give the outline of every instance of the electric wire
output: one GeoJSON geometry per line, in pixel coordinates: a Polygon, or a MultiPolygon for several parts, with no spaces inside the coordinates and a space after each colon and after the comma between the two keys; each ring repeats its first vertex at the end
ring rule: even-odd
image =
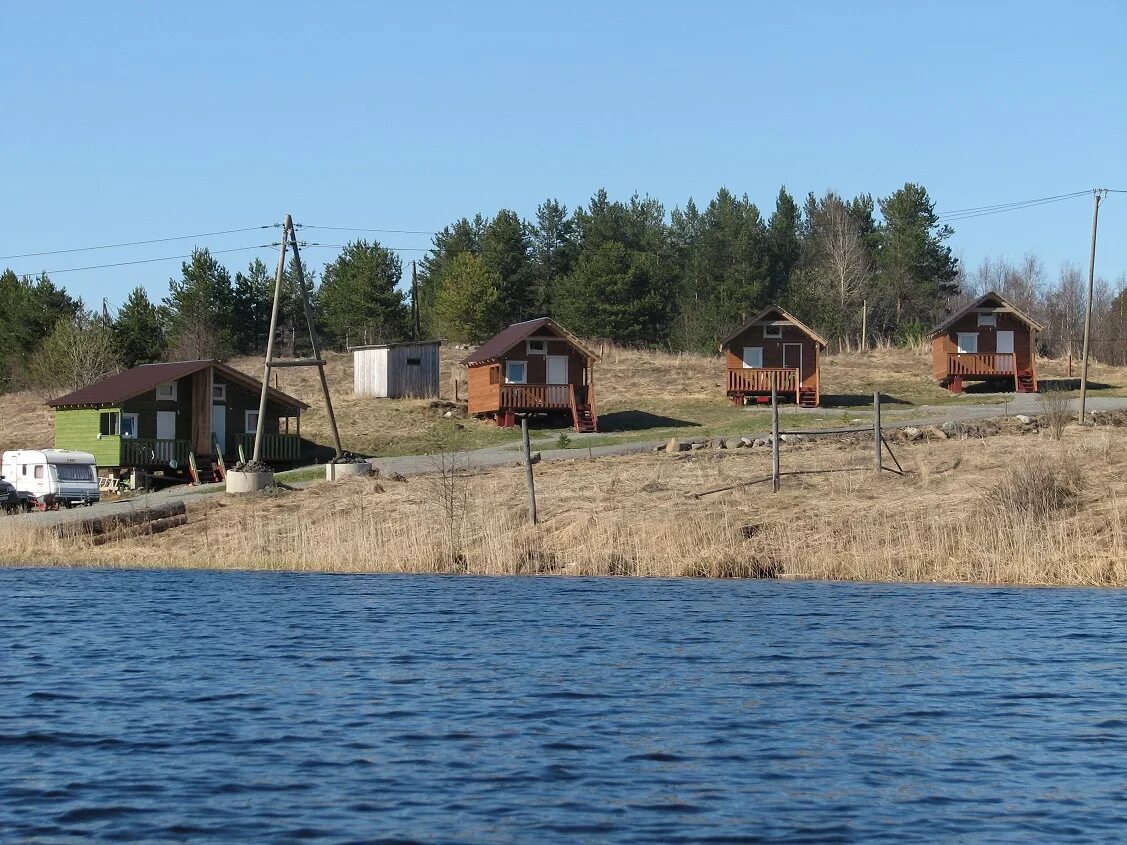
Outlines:
{"type": "MultiPolygon", "coordinates": [[[[192,253],[187,255],[167,256],[88,266],[39,271],[35,274],[21,274],[25,276],[38,275],[51,275],[88,270],[103,269],[176,260],[182,260],[192,258],[192,253]]],[[[272,248],[279,245],[261,244],[259,245],[218,250],[206,250],[212,255],[272,248]]]]}
{"type": "Polygon", "coordinates": [[[381,233],[401,234],[436,235],[436,232],[425,230],[414,230],[369,228],[315,225],[316,224],[295,224],[297,228],[317,229],[331,231],[358,232],[381,233]]]}
{"type": "Polygon", "coordinates": [[[36,257],[88,251],[143,245],[176,241],[254,231],[271,228],[279,228],[280,224],[266,225],[179,236],[143,240],[85,247],[35,252],[4,256],[0,256],[0,261],[18,258],[36,257]]]}

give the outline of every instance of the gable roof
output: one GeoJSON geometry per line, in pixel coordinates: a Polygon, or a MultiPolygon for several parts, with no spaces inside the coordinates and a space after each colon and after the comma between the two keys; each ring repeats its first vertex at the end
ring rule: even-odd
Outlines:
{"type": "Polygon", "coordinates": [[[754,324],[758,322],[771,313],[777,313],[813,340],[822,347],[828,346],[828,342],[811,328],[777,305],[769,305],[757,314],[730,333],[721,341],[721,349],[754,324]]]}
{"type": "MultiPolygon", "coordinates": [[[[51,407],[84,406],[114,406],[154,389],[161,384],[176,380],[211,367],[228,379],[254,391],[260,391],[262,386],[260,381],[227,365],[215,360],[188,361],[142,365],[108,376],[80,389],[48,402],[51,407]]],[[[287,408],[306,409],[309,405],[276,389],[268,387],[267,394],[274,402],[287,408]]]]}
{"type": "Polygon", "coordinates": [[[927,337],[934,337],[944,332],[960,319],[989,300],[996,300],[1003,308],[1036,331],[1043,331],[1044,327],[1014,306],[1006,299],[994,291],[989,291],[952,315],[932,329],[927,337]]]}
{"type": "Polygon", "coordinates": [[[488,340],[460,362],[464,365],[472,366],[489,362],[501,357],[507,351],[542,328],[547,327],[555,331],[560,338],[568,342],[589,359],[597,359],[596,355],[581,344],[577,338],[550,318],[543,317],[518,323],[512,324],[488,340]]]}

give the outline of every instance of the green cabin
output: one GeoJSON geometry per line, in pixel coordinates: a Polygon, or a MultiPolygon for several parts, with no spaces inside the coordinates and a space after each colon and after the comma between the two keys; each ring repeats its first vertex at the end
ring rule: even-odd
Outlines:
{"type": "MultiPolygon", "coordinates": [[[[240,445],[248,458],[252,454],[258,421],[261,382],[217,360],[196,360],[182,362],[147,364],[114,374],[48,403],[55,411],[55,448],[92,452],[99,468],[181,469],[187,466],[190,452],[207,465],[220,453],[228,461],[238,460],[240,445]]],[[[295,463],[301,458],[300,415],[309,405],[276,389],[268,388],[262,457],[274,463],[295,463]]]]}

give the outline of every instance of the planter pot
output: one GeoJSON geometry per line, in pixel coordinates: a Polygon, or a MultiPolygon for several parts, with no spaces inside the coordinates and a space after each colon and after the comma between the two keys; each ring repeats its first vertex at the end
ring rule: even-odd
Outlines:
{"type": "Polygon", "coordinates": [[[274,481],[274,475],[272,471],[245,472],[230,470],[226,476],[226,492],[234,494],[241,494],[258,492],[273,485],[274,481]]]}
{"type": "Polygon", "coordinates": [[[326,480],[331,481],[359,477],[366,477],[370,475],[372,471],[372,466],[370,462],[365,461],[354,463],[342,463],[338,464],[330,463],[326,465],[326,480]]]}

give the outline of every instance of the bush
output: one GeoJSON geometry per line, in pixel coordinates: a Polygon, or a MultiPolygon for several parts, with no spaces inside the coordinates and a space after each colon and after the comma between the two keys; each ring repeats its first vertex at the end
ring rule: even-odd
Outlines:
{"type": "Polygon", "coordinates": [[[1072,418],[1071,399],[1070,394],[1060,390],[1050,389],[1040,395],[1039,400],[1041,411],[1041,422],[1050,432],[1053,439],[1059,441],[1062,437],[1064,428],[1072,418]]]}
{"type": "Polygon", "coordinates": [[[1014,516],[1026,516],[1036,519],[1044,519],[1061,510],[1071,506],[1076,502],[1083,486],[1080,472],[1074,464],[1064,461],[1034,461],[1027,465],[1015,468],[988,492],[988,499],[997,510],[1004,514],[1014,516]]]}

